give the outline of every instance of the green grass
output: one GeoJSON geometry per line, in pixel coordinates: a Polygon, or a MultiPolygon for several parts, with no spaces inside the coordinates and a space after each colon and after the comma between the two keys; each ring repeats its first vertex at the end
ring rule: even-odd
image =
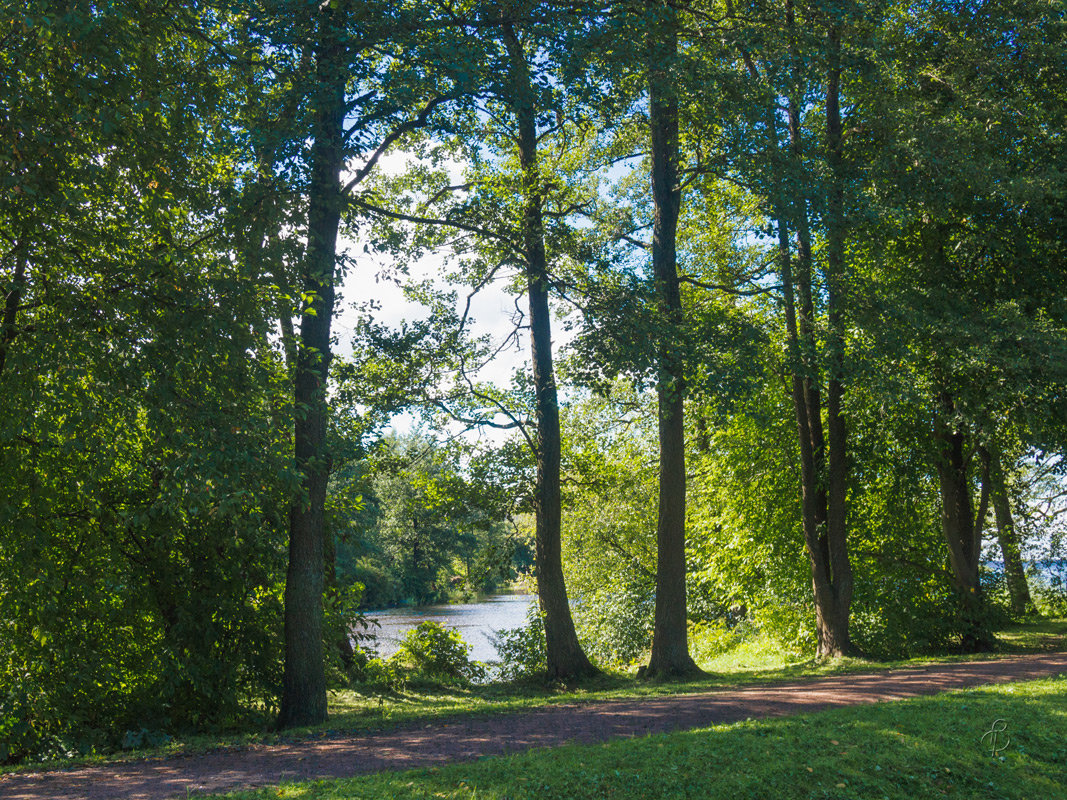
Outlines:
{"type": "Polygon", "coordinates": [[[455,800],[566,800],[570,798],[783,798],[883,798],[891,800],[934,798],[1057,800],[1067,796],[1067,679],[1062,678],[986,687],[913,700],[863,706],[771,720],[762,720],[596,745],[574,745],[436,768],[276,787],[212,796],[232,800],[355,800],[359,798],[451,798],[455,800]],[[997,740],[998,752],[992,755],[992,739],[983,737],[998,719],[1007,727],[997,740]]]}
{"type": "Polygon", "coordinates": [[[998,652],[979,656],[955,654],[898,661],[874,661],[852,658],[830,661],[794,660],[774,645],[755,640],[702,664],[709,674],[697,679],[668,683],[637,681],[632,674],[608,673],[575,687],[547,686],[535,683],[495,684],[465,688],[425,687],[412,686],[400,693],[379,693],[349,689],[330,692],[330,719],[323,725],[277,733],[269,730],[266,716],[260,725],[229,731],[177,735],[164,747],[38,764],[24,764],[0,769],[0,773],[202,752],[222,748],[295,741],[345,733],[394,727],[409,722],[423,722],[450,716],[508,713],[553,704],[690,693],[722,689],[743,684],[811,678],[829,675],[891,668],[1067,649],[1067,620],[1035,620],[997,633],[1001,646],[998,652]]]}
{"type": "MultiPolygon", "coordinates": [[[[329,729],[338,730],[362,730],[410,721],[418,721],[461,713],[500,713],[554,704],[701,692],[745,684],[818,677],[828,675],[970,660],[994,659],[1002,656],[1053,651],[1067,649],[1067,620],[1041,620],[1010,627],[997,633],[1000,646],[997,652],[985,654],[951,654],[892,661],[874,661],[858,658],[847,658],[830,661],[791,660],[788,654],[769,643],[747,643],[700,665],[709,673],[697,679],[673,682],[638,682],[632,674],[607,673],[573,688],[534,684],[509,684],[447,689],[415,687],[404,693],[384,695],[363,694],[352,689],[331,692],[329,729]]],[[[288,736],[315,735],[322,728],[290,732],[288,736]]]]}

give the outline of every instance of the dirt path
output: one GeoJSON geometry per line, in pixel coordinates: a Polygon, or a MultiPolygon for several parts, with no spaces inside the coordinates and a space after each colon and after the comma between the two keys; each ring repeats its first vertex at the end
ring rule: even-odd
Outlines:
{"type": "Polygon", "coordinates": [[[742,687],[710,693],[556,706],[507,715],[446,719],[377,732],[189,756],[41,773],[26,773],[0,778],[0,798],[7,800],[156,800],[280,783],[284,780],[311,780],[433,765],[574,742],[594,742],[756,718],[788,715],[841,706],[901,699],[996,682],[1033,679],[1067,673],[1067,652],[978,661],[742,687]]]}

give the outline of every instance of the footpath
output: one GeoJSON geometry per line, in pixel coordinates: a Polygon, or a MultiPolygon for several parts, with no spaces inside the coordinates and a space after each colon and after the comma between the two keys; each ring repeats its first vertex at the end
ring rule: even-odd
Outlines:
{"type": "Polygon", "coordinates": [[[518,713],[450,718],[390,729],[201,754],[34,773],[21,773],[0,778],[0,797],[4,800],[165,800],[280,783],[342,777],[436,765],[570,743],[587,743],[709,726],[755,718],[791,715],[844,706],[897,700],[998,682],[1032,680],[1067,673],[1067,653],[1039,654],[737,687],[706,693],[552,706],[518,713]]]}

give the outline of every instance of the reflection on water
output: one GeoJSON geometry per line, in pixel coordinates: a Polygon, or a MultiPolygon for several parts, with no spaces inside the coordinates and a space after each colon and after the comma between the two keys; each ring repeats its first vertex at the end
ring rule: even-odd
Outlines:
{"type": "Polygon", "coordinates": [[[407,632],[422,622],[432,620],[446,627],[456,628],[471,647],[470,659],[480,661],[492,661],[497,659],[496,650],[489,638],[492,631],[520,627],[524,625],[528,608],[535,602],[535,596],[530,594],[502,594],[490,596],[478,603],[388,609],[365,612],[368,620],[376,620],[382,627],[369,629],[377,638],[376,648],[380,656],[384,658],[394,653],[407,632]]]}

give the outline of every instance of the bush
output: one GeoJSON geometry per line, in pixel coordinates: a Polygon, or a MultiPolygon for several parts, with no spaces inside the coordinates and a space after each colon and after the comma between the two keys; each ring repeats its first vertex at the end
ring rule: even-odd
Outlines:
{"type": "Polygon", "coordinates": [[[383,567],[365,557],[359,559],[353,564],[345,566],[343,573],[343,581],[360,584],[364,587],[361,596],[361,607],[366,608],[384,608],[396,604],[400,599],[400,594],[395,577],[392,573],[383,567]]]}
{"type": "Polygon", "coordinates": [[[736,630],[729,628],[723,619],[704,622],[689,622],[689,642],[690,652],[695,661],[701,663],[709,661],[733,648],[741,639],[736,630]]]}
{"type": "Polygon", "coordinates": [[[393,692],[401,692],[406,688],[407,676],[399,660],[394,658],[385,659],[371,658],[361,665],[359,681],[366,685],[387,690],[393,692]]]}
{"type": "Polygon", "coordinates": [[[491,638],[500,658],[498,675],[501,680],[515,680],[529,678],[544,674],[547,670],[546,642],[542,615],[536,605],[532,605],[528,611],[525,625],[519,628],[494,631],[491,638]]]}
{"type": "Polygon", "coordinates": [[[344,686],[352,679],[360,680],[368,656],[360,646],[366,642],[373,642],[375,638],[370,628],[379,624],[367,618],[359,609],[362,600],[363,586],[357,582],[345,587],[328,587],[324,594],[324,640],[328,683],[334,687],[344,686]]]}
{"type": "Polygon", "coordinates": [[[398,651],[389,659],[402,665],[410,671],[414,677],[433,682],[465,684],[485,678],[485,669],[483,665],[469,660],[470,646],[466,644],[457,630],[453,628],[446,628],[435,622],[426,621],[409,631],[402,642],[398,651]]]}
{"type": "Polygon", "coordinates": [[[0,764],[17,763],[21,760],[46,760],[71,755],[60,739],[55,735],[55,731],[61,729],[61,720],[54,719],[54,712],[48,706],[43,694],[20,681],[10,686],[0,697],[0,764]]]}
{"type": "Polygon", "coordinates": [[[814,615],[806,596],[801,601],[792,602],[765,603],[756,607],[753,613],[756,626],[771,640],[778,643],[784,650],[799,657],[811,654],[815,652],[817,642],[814,615]]]}

